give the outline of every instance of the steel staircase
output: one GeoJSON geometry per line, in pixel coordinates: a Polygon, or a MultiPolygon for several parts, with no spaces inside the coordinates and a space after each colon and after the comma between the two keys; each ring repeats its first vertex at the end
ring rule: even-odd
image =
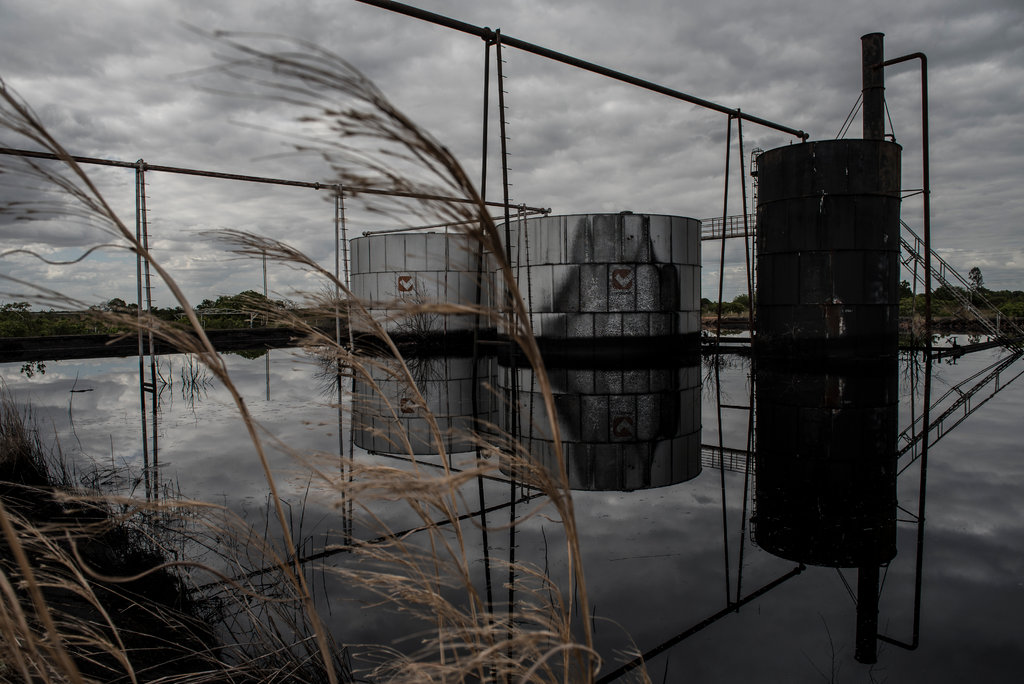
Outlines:
{"type": "MultiPolygon", "coordinates": [[[[933,250],[931,266],[932,277],[947,288],[956,301],[969,313],[996,339],[1014,351],[1021,351],[1024,340],[1024,330],[1008,319],[979,291],[973,288],[971,284],[933,250]],[[996,322],[991,321],[993,313],[996,322]]],[[[923,278],[914,267],[915,263],[924,264],[924,241],[902,220],[900,261],[914,273],[915,281],[921,282],[923,278]]]]}

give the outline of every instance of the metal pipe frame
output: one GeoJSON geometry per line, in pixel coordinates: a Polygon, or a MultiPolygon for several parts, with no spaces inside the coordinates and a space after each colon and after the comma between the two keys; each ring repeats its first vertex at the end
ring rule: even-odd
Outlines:
{"type": "Polygon", "coordinates": [[[931,297],[932,293],[931,268],[930,190],[929,120],[928,109],[927,59],[924,53],[917,52],[880,62],[872,68],[879,70],[891,66],[916,59],[921,61],[922,133],[923,231],[925,283],[926,350],[930,356],[932,347],[932,314],[931,297]]]}
{"type": "MultiPolygon", "coordinates": [[[[337,188],[335,183],[304,181],[255,176],[143,163],[141,167],[143,170],[239,181],[307,188],[320,190],[337,188]]],[[[468,204],[477,204],[479,200],[411,192],[396,191],[369,187],[345,186],[345,191],[351,195],[360,194],[370,194],[468,204]]],[[[135,169],[140,168],[140,163],[70,155],[68,159],[80,164],[90,164],[135,169]]],[[[0,147],[0,154],[58,161],[67,161],[64,157],[52,153],[0,147]]],[[[547,214],[551,212],[551,208],[526,207],[530,211],[547,214]]],[[[503,203],[490,201],[483,203],[488,206],[503,207],[503,203]]]]}
{"type": "MultiPolygon", "coordinates": [[[[725,114],[792,135],[806,142],[809,137],[808,133],[758,117],[743,113],[738,109],[731,108],[678,91],[646,80],[506,35],[502,33],[501,40],[502,44],[648,90],[725,114]]],[[[364,3],[473,35],[487,41],[493,41],[498,33],[486,27],[480,27],[401,3],[388,0],[356,0],[364,3]]]]}

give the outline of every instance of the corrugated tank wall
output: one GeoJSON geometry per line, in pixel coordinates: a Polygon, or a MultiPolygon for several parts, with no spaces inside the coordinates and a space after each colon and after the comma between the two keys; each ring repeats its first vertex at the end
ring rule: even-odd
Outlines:
{"type": "MultiPolygon", "coordinates": [[[[690,480],[701,472],[701,437],[700,366],[696,365],[678,367],[594,368],[548,367],[569,483],[573,489],[626,491],[666,486],[690,480]]],[[[507,434],[514,434],[531,459],[552,471],[558,469],[552,430],[533,369],[506,367],[499,369],[499,386],[507,400],[498,410],[500,427],[507,434]]]]}
{"type": "Polygon", "coordinates": [[[517,284],[529,310],[534,333],[542,340],[587,343],[631,339],[688,336],[698,337],[700,321],[700,220],[676,216],[623,213],[615,214],[582,214],[530,218],[510,223],[512,264],[517,284]]]}
{"type": "MultiPolygon", "coordinates": [[[[406,308],[411,305],[437,303],[492,306],[492,267],[486,265],[486,255],[480,257],[476,241],[460,233],[399,233],[360,237],[350,241],[352,293],[369,308],[374,318],[383,324],[389,333],[419,335],[471,330],[477,325],[476,316],[464,314],[423,313],[410,315],[406,308]]],[[[494,327],[489,321],[484,320],[481,327],[494,327]]]]}
{"type": "Polygon", "coordinates": [[[493,391],[486,389],[492,386],[496,362],[491,358],[438,357],[406,358],[406,365],[424,402],[419,401],[411,383],[397,363],[384,361],[368,366],[373,383],[357,374],[354,384],[352,400],[353,441],[360,448],[375,452],[419,455],[436,454],[441,451],[426,416],[433,415],[441,435],[441,443],[448,454],[471,451],[475,446],[474,432],[479,425],[493,424],[496,401],[493,391]]]}

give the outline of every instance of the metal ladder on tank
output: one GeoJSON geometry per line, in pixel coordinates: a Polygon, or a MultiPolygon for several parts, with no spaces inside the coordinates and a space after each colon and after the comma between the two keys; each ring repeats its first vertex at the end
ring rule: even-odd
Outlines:
{"type": "MultiPolygon", "coordinates": [[[[758,168],[758,159],[765,151],[758,147],[754,147],[751,151],[749,170],[749,174],[751,178],[751,206],[753,210],[748,217],[749,233],[753,238],[751,248],[751,259],[752,267],[751,280],[753,293],[757,293],[757,251],[756,228],[758,197],[758,183],[759,179],[758,168]]],[[[749,305],[753,307],[756,304],[752,301],[749,305]]]]}
{"type": "MultiPolygon", "coordinates": [[[[994,338],[1010,349],[1017,352],[1021,351],[1024,340],[1024,331],[1007,317],[943,259],[932,250],[931,275],[946,287],[957,302],[981,324],[994,338]],[[984,311],[995,314],[995,324],[984,311]],[[1002,331],[1004,327],[1010,331],[1009,336],[1002,331]],[[979,302],[981,308],[974,303],[979,302]]],[[[923,267],[924,242],[906,223],[901,220],[901,261],[914,275],[915,283],[923,281],[923,275],[919,275],[915,266],[919,264],[923,267]]]]}

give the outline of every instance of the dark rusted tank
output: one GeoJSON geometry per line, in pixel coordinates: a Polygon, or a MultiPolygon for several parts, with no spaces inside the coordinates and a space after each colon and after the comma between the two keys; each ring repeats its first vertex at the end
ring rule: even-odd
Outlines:
{"type": "Polygon", "coordinates": [[[888,141],[852,139],[803,143],[767,151],[758,158],[756,346],[760,354],[775,356],[802,354],[859,358],[889,356],[897,351],[899,301],[898,286],[901,146],[888,141]]]}

